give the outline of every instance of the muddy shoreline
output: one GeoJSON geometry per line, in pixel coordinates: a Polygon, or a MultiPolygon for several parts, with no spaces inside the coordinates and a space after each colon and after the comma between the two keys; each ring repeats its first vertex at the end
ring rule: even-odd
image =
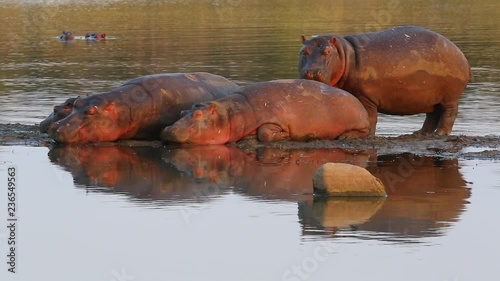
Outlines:
{"type": "MultiPolygon", "coordinates": [[[[445,137],[425,137],[409,135],[402,135],[394,137],[377,136],[373,138],[354,140],[315,141],[305,142],[289,142],[261,143],[253,139],[243,140],[237,143],[229,144],[240,148],[247,151],[253,151],[261,147],[266,147],[286,149],[339,148],[352,151],[376,150],[378,155],[389,154],[411,153],[420,155],[435,156],[450,158],[473,159],[487,159],[496,160],[500,159],[500,136],[479,136],[453,135],[445,137]]],[[[49,147],[57,145],[47,134],[39,132],[37,125],[12,124],[0,124],[0,145],[5,146],[12,146],[49,147]]],[[[111,146],[115,145],[122,146],[146,146],[159,147],[164,145],[158,141],[120,141],[115,143],[110,143],[90,144],[95,146],[98,145],[111,146]]]]}

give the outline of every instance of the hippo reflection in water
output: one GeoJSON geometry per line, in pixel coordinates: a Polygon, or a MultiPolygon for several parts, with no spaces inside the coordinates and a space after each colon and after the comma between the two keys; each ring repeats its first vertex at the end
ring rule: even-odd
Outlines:
{"type": "Polygon", "coordinates": [[[71,172],[76,183],[90,187],[102,187],[108,191],[125,192],[135,197],[161,199],[178,197],[183,198],[200,195],[199,189],[206,195],[219,194],[234,186],[234,191],[261,198],[271,198],[296,201],[298,195],[306,194],[311,198],[312,190],[312,177],[318,167],[326,162],[347,162],[366,167],[370,155],[366,153],[352,153],[338,149],[301,150],[287,151],[276,149],[263,149],[255,153],[247,153],[237,148],[219,145],[180,148],[162,147],[86,146],[57,146],[48,153],[51,161],[71,172]]]}
{"type": "Polygon", "coordinates": [[[341,230],[359,230],[381,232],[397,238],[407,238],[415,236],[432,236],[441,235],[444,229],[457,220],[468,202],[467,200],[470,196],[470,189],[466,186],[466,182],[459,171],[458,160],[454,159],[444,159],[408,154],[400,155],[383,155],[378,157],[377,165],[369,165],[367,169],[384,183],[388,196],[382,204],[373,200],[369,200],[362,204],[357,200],[341,200],[332,198],[325,200],[316,200],[304,203],[299,203],[299,213],[304,235],[315,235],[327,231],[331,233],[341,230]],[[350,220],[335,220],[339,213],[343,213],[350,220]]]}
{"type": "Polygon", "coordinates": [[[234,186],[235,191],[260,198],[288,200],[295,201],[304,195],[309,199],[313,194],[312,178],[317,169],[323,164],[329,162],[346,162],[365,167],[370,157],[370,153],[351,152],[340,149],[307,149],[285,150],[274,148],[262,148],[257,150],[255,154],[246,153],[238,148],[220,145],[211,145],[209,146],[193,146],[165,151],[164,156],[165,161],[171,163],[180,170],[199,179],[209,179],[213,182],[228,186],[234,186]]]}
{"type": "Polygon", "coordinates": [[[209,197],[213,197],[226,192],[211,182],[204,182],[184,175],[175,168],[162,160],[161,151],[165,148],[110,146],[58,146],[50,150],[49,155],[50,160],[71,173],[75,183],[86,188],[90,191],[103,192],[114,192],[127,194],[133,198],[158,200],[173,199],[178,200],[185,199],[194,200],[200,202],[206,201],[209,197]]]}
{"type": "Polygon", "coordinates": [[[298,214],[304,235],[315,235],[341,231],[345,232],[356,229],[388,234],[393,237],[429,236],[440,235],[445,228],[458,219],[464,208],[470,193],[465,181],[460,173],[457,160],[445,160],[411,154],[378,156],[378,161],[374,161],[374,152],[351,152],[338,149],[297,150],[259,149],[252,154],[231,146],[212,145],[174,148],[170,147],[57,147],[48,152],[51,161],[71,172],[75,182],[98,192],[116,192],[125,193],[134,198],[168,199],[177,201],[184,199],[206,202],[215,196],[223,196],[228,190],[261,200],[282,200],[298,202],[298,214]],[[338,162],[349,163],[364,167],[382,180],[389,196],[385,199],[360,200],[332,199],[326,201],[312,200],[312,177],[318,167],[327,162],[338,162]]]}

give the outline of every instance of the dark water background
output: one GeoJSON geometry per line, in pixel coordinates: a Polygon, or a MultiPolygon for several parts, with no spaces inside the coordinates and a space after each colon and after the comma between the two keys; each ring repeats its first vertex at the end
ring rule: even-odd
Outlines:
{"type": "MultiPolygon", "coordinates": [[[[377,151],[314,150],[308,151],[283,151],[263,150],[251,155],[226,146],[194,149],[152,148],[33,148],[14,146],[0,148],[0,181],[5,181],[7,167],[14,165],[19,173],[18,275],[7,274],[5,261],[0,267],[0,280],[336,280],[498,280],[499,243],[498,210],[500,167],[497,161],[444,159],[411,155],[385,155],[377,151]],[[319,165],[327,161],[352,163],[366,168],[385,182],[390,196],[385,200],[312,200],[309,177],[319,165]]],[[[0,119],[0,123],[36,124],[50,113],[54,105],[70,97],[107,91],[132,78],[153,73],[207,71],[232,79],[243,85],[259,81],[298,77],[297,60],[301,34],[308,36],[326,33],[349,34],[378,30],[404,24],[420,25],[443,34],[457,44],[469,59],[475,78],[462,97],[459,114],[454,129],[455,134],[480,135],[499,134],[500,42],[500,4],[496,1],[278,1],[274,0],[82,1],[0,1],[0,119]],[[88,32],[106,32],[110,38],[103,42],[60,42],[56,36],[69,28],[81,36],[88,32]]],[[[421,127],[424,116],[380,116],[377,135],[403,135],[421,127]]],[[[7,242],[6,227],[0,227],[0,253],[6,262],[7,242]]],[[[0,190],[0,217],[6,218],[6,192],[0,190]]]]}

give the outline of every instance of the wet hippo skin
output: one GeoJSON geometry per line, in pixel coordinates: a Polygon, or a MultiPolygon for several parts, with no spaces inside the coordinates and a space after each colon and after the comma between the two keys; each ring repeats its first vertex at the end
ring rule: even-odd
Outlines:
{"type": "Polygon", "coordinates": [[[162,133],[161,139],[165,142],[196,144],[223,144],[240,140],[247,137],[255,137],[260,141],[265,142],[286,140],[297,141],[304,141],[318,139],[342,139],[363,138],[369,135],[368,119],[366,111],[358,100],[343,90],[331,87],[315,81],[300,79],[286,79],[266,82],[255,83],[242,88],[230,96],[208,103],[197,105],[171,126],[166,127],[162,133]]]}
{"type": "Polygon", "coordinates": [[[367,110],[370,122],[370,134],[374,136],[377,120],[377,112],[396,115],[406,115],[426,113],[426,119],[418,134],[429,134],[446,135],[450,134],[458,111],[459,100],[468,82],[472,80],[472,73],[466,57],[456,45],[442,35],[417,26],[402,26],[378,32],[345,36],[331,35],[321,35],[308,40],[302,35],[303,46],[300,51],[299,60],[299,72],[301,78],[316,80],[345,90],[356,96],[367,110]]]}
{"type": "Polygon", "coordinates": [[[162,129],[166,126],[171,124],[179,118],[182,110],[189,109],[193,104],[201,102],[208,101],[227,96],[239,88],[236,84],[218,75],[200,72],[194,73],[176,73],[149,75],[129,80],[117,88],[105,93],[93,95],[78,99],[74,102],[72,112],[65,118],[53,123],[48,129],[49,136],[60,143],[69,143],[108,142],[124,139],[158,140],[162,129]]]}

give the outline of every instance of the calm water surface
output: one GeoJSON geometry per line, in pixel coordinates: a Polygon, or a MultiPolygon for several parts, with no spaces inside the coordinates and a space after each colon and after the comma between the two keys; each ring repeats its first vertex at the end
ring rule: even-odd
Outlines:
{"type": "MultiPolygon", "coordinates": [[[[189,149],[105,147],[83,148],[62,147],[48,148],[0,147],[0,181],[5,181],[7,166],[14,164],[19,173],[18,202],[18,275],[7,274],[5,261],[0,267],[1,280],[364,280],[499,280],[497,266],[500,254],[497,202],[500,197],[500,164],[495,161],[454,160],[411,155],[380,155],[375,151],[309,150],[300,151],[262,150],[253,155],[224,145],[189,149]],[[314,200],[311,194],[310,177],[317,167],[326,162],[348,162],[364,167],[385,182],[390,196],[385,200],[314,200]]],[[[0,1],[0,108],[0,123],[37,124],[51,112],[54,105],[71,97],[107,91],[132,78],[153,73],[207,71],[230,78],[243,85],[259,81],[298,77],[297,60],[301,34],[309,35],[327,33],[352,34],[406,24],[420,25],[442,33],[458,45],[468,57],[475,77],[464,93],[454,133],[472,135],[499,135],[500,41],[499,3],[495,1],[336,1],[241,1],[237,0],[123,1],[0,1]],[[87,32],[106,32],[111,38],[103,42],[60,42],[56,36],[68,28],[83,36],[87,32]]],[[[403,135],[421,127],[423,116],[399,117],[380,116],[377,135],[403,135]]],[[[0,252],[6,262],[7,234],[5,226],[0,228],[0,252]]],[[[6,195],[1,195],[0,217],[6,218],[6,195]]]]}

